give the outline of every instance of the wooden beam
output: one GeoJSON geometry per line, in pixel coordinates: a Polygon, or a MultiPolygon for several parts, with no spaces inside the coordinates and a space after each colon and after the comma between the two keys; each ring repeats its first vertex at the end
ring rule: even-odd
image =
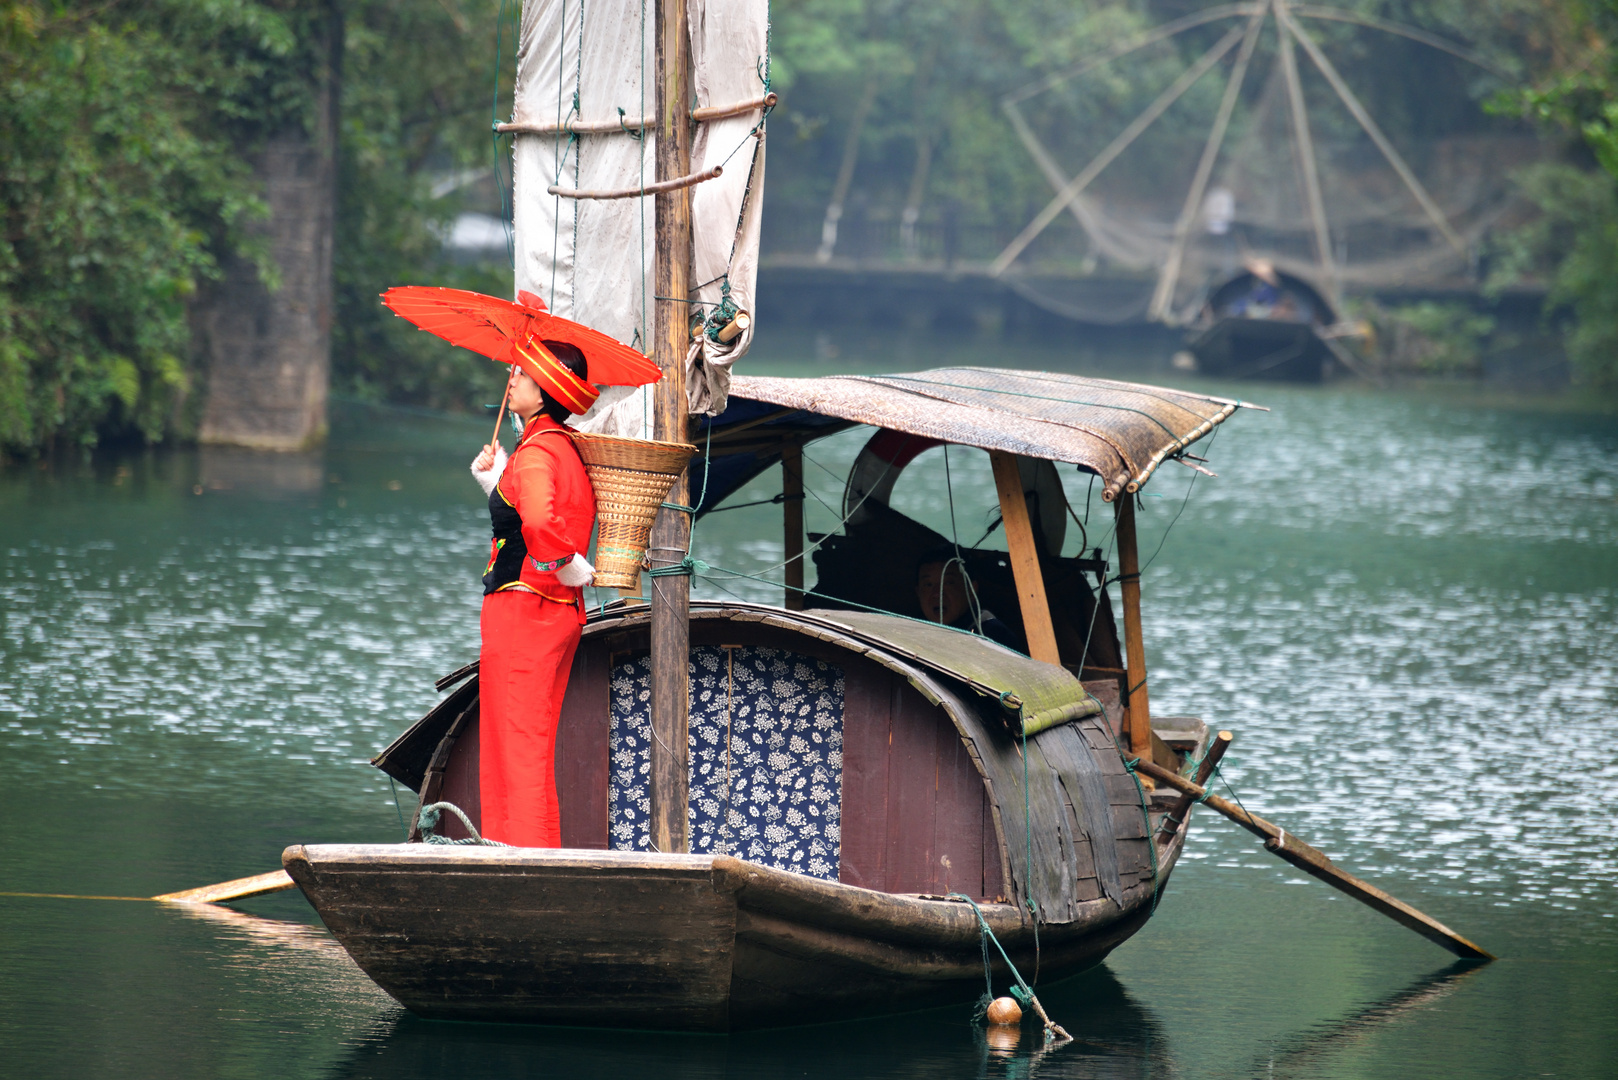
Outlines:
{"type": "Polygon", "coordinates": [[[1263,839],[1265,848],[1285,861],[1377,910],[1462,958],[1486,960],[1496,959],[1493,955],[1434,919],[1381,890],[1339,868],[1324,854],[1278,826],[1216,795],[1207,794],[1205,787],[1147,761],[1140,761],[1135,766],[1138,775],[1149,776],[1194,798],[1202,798],[1206,805],[1263,839]]]}
{"type": "Polygon", "coordinates": [[[1126,740],[1132,756],[1151,759],[1150,710],[1140,604],[1140,569],[1137,544],[1135,496],[1126,493],[1114,503],[1117,513],[1117,540],[1126,642],[1126,666],[1124,703],[1126,740]]]}
{"type": "Polygon", "coordinates": [[[991,449],[990,455],[1025,632],[1031,658],[1055,665],[1061,664],[1036,544],[1016,455],[991,449]]]}
{"type": "Polygon", "coordinates": [[[218,903],[287,890],[296,886],[293,880],[283,869],[254,876],[152,897],[153,900],[180,903],[218,903]]]}
{"type": "Polygon", "coordinates": [[[1306,106],[1302,93],[1296,62],[1290,23],[1285,20],[1283,8],[1276,6],[1279,44],[1278,62],[1281,67],[1289,100],[1291,122],[1310,215],[1315,237],[1315,244],[1326,291],[1334,304],[1338,301],[1336,271],[1329,230],[1318,173],[1318,165],[1306,106]]]}
{"type": "MultiPolygon", "coordinates": [[[[672,575],[650,578],[650,658],[652,671],[650,812],[651,841],[657,852],[682,853],[688,851],[689,717],[689,576],[672,575]]],[[[689,411],[685,381],[685,358],[689,342],[688,307],[682,300],[690,295],[692,254],[691,192],[687,186],[655,196],[655,295],[667,298],[656,301],[653,356],[664,373],[654,389],[654,439],[689,442],[689,411]]],[[[687,112],[690,96],[687,0],[659,0],[655,11],[657,106],[660,126],[656,149],[656,178],[660,181],[690,174],[692,131],[687,112]]],[[[654,525],[647,557],[652,568],[679,564],[689,547],[691,519],[687,513],[664,508],[654,525]]],[[[683,472],[665,498],[668,503],[686,505],[690,497],[689,470],[683,472]]]]}
{"type": "Polygon", "coordinates": [[[790,610],[804,610],[805,599],[802,591],[805,579],[803,558],[804,540],[802,445],[791,441],[782,446],[784,554],[785,607],[790,610]]]}
{"type": "Polygon", "coordinates": [[[1441,210],[1342,78],[1335,68],[1313,40],[1291,17],[1285,5],[1277,7],[1278,19],[1284,22],[1286,31],[1301,44],[1347,108],[1401,179],[1438,230],[1457,252],[1465,254],[1465,242],[1454,230],[1441,210]]]}
{"type": "Polygon", "coordinates": [[[1173,297],[1191,228],[1201,208],[1204,192],[1220,150],[1268,9],[1262,9],[1251,17],[1236,60],[1174,231],[1170,252],[1162,270],[1148,312],[1148,318],[1168,322],[1171,315],[1173,297]]]}
{"type": "Polygon", "coordinates": [[[999,277],[1010,265],[1071,202],[1079,196],[1100,173],[1235,45],[1243,38],[1244,28],[1238,27],[1229,32],[1155,99],[1147,108],[1052,199],[1035,218],[989,265],[990,277],[999,277]]]}
{"type": "MultiPolygon", "coordinates": [[[[1234,738],[1232,733],[1222,729],[1210,740],[1193,779],[1195,783],[1205,785],[1234,738]]],[[[1194,800],[1193,796],[1183,793],[1163,818],[1159,830],[1159,843],[1166,846],[1178,830],[1194,800]]]]}

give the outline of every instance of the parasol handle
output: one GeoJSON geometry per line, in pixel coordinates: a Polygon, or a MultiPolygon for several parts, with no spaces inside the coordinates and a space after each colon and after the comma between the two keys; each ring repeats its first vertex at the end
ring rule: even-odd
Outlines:
{"type": "Polygon", "coordinates": [[[498,447],[500,430],[509,397],[511,382],[509,376],[498,412],[490,444],[498,447]]]}

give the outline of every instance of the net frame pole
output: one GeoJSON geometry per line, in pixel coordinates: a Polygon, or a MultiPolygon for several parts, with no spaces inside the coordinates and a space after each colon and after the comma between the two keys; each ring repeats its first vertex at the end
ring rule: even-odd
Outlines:
{"type": "Polygon", "coordinates": [[[1232,48],[1238,43],[1245,31],[1242,26],[1232,29],[1169,86],[1122,132],[1056,195],[1025,229],[990,263],[989,276],[998,277],[1095,178],[1232,48]]]}
{"type": "Polygon", "coordinates": [[[1177,284],[1190,231],[1203,199],[1206,187],[1219,154],[1261,30],[1268,14],[1267,7],[1251,17],[1236,60],[1179,218],[1176,223],[1169,255],[1161,272],[1148,311],[1148,318],[1165,322],[1169,321],[1175,288],[1177,284]]]}
{"type": "Polygon", "coordinates": [[[1331,246],[1330,233],[1319,180],[1318,164],[1296,62],[1292,27],[1285,15],[1285,3],[1281,0],[1274,0],[1273,9],[1276,13],[1280,63],[1289,100],[1294,143],[1303,177],[1306,199],[1314,232],[1323,285],[1334,304],[1338,297],[1337,273],[1331,246]]]}
{"type": "Polygon", "coordinates": [[[1457,252],[1464,254],[1466,250],[1465,242],[1455,231],[1441,210],[1359,100],[1348,87],[1335,67],[1308,34],[1291,15],[1285,4],[1277,0],[1277,17],[1284,25],[1288,34],[1299,43],[1359,125],[1365,131],[1438,230],[1457,252]]]}

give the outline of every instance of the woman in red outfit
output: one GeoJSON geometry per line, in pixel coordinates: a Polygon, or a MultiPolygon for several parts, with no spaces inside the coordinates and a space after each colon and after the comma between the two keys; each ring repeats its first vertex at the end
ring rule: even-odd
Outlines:
{"type": "Polygon", "coordinates": [[[485,575],[480,664],[480,787],[482,835],[521,847],[560,847],[554,756],[559,714],[584,618],[582,587],[590,582],[594,570],[584,558],[595,523],[596,501],[588,476],[562,421],[588,409],[600,392],[586,381],[586,360],[579,348],[563,342],[531,340],[516,348],[509,393],[510,408],[522,421],[522,433],[509,459],[497,442],[484,447],[471,469],[488,494],[493,537],[485,575]]]}

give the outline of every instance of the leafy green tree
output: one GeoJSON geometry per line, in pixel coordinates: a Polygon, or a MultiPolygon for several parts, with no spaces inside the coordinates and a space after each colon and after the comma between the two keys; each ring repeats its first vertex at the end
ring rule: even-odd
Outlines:
{"type": "Polygon", "coordinates": [[[247,169],[233,150],[232,128],[241,123],[267,71],[293,51],[292,32],[274,12],[253,4],[153,4],[123,9],[9,0],[0,9],[0,363],[0,447],[27,451],[61,440],[90,446],[101,433],[157,439],[183,425],[196,380],[188,365],[187,298],[217,271],[219,250],[245,246],[241,227],[258,209],[247,169]]]}
{"type": "Polygon", "coordinates": [[[1566,161],[1541,164],[1524,171],[1520,178],[1524,192],[1539,208],[1540,217],[1501,241],[1490,283],[1495,289],[1527,279],[1549,284],[1548,309],[1572,314],[1565,341],[1576,376],[1584,383],[1606,391],[1618,391],[1618,55],[1609,44],[1618,34],[1618,0],[1578,0],[1560,5],[1554,28],[1559,41],[1553,75],[1541,84],[1500,96],[1495,108],[1527,116],[1576,140],[1566,161]]]}

